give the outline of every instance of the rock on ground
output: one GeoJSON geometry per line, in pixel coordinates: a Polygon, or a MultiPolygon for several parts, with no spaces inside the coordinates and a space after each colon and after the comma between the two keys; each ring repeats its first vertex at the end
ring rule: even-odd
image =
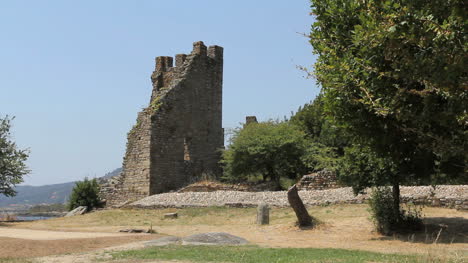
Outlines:
{"type": "Polygon", "coordinates": [[[85,214],[87,212],[87,208],[89,207],[86,206],[80,206],[76,208],[66,214],[65,217],[67,217],[79,215],[85,214]]]}
{"type": "Polygon", "coordinates": [[[241,237],[235,236],[228,233],[220,232],[211,232],[209,233],[205,233],[197,234],[186,237],[182,239],[182,245],[240,245],[249,243],[247,240],[241,237]]]}
{"type": "Polygon", "coordinates": [[[143,244],[147,247],[154,246],[164,246],[174,244],[180,244],[182,240],[180,237],[172,236],[166,236],[168,237],[164,237],[146,242],[143,244]]]}
{"type": "Polygon", "coordinates": [[[222,232],[211,232],[205,233],[197,234],[182,238],[173,236],[169,236],[149,241],[144,243],[146,247],[159,246],[163,246],[175,244],[184,245],[240,245],[249,243],[246,239],[226,233],[222,232]]]}

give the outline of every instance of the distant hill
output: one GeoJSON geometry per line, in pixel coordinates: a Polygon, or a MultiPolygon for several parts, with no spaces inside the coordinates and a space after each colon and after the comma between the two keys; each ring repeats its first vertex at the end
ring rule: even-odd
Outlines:
{"type": "MultiPolygon", "coordinates": [[[[17,195],[13,197],[6,197],[0,194],[0,207],[10,207],[25,206],[41,204],[45,204],[64,203],[67,201],[70,194],[76,182],[69,182],[67,183],[57,184],[38,186],[18,186],[14,189],[17,191],[17,195]]],[[[119,168],[115,170],[106,174],[102,178],[109,178],[118,175],[123,169],[119,168]]]]}
{"type": "Polygon", "coordinates": [[[112,177],[116,176],[120,174],[122,170],[122,168],[118,168],[113,171],[108,173],[107,173],[102,177],[99,178],[103,179],[108,179],[112,177]]]}

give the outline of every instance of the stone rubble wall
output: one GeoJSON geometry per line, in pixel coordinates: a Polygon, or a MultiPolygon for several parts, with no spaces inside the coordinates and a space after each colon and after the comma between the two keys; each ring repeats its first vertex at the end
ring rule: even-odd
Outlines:
{"type": "MultiPolygon", "coordinates": [[[[286,191],[266,192],[221,191],[213,192],[199,192],[167,193],[159,194],[147,197],[136,202],[129,204],[129,207],[138,208],[163,208],[174,207],[176,208],[191,207],[227,206],[240,207],[254,207],[261,203],[265,203],[271,206],[280,207],[289,207],[286,191]]],[[[430,186],[402,186],[401,191],[402,201],[431,206],[435,206],[460,209],[468,209],[468,185],[440,185],[434,189],[430,186]]],[[[309,206],[339,204],[359,204],[364,203],[368,200],[370,189],[367,190],[367,194],[354,195],[350,187],[346,187],[337,189],[298,191],[305,205],[309,206]]]]}
{"type": "Polygon", "coordinates": [[[335,173],[327,170],[323,170],[318,172],[306,175],[303,176],[297,184],[298,190],[321,190],[338,188],[342,187],[337,181],[335,173]]]}
{"type": "Polygon", "coordinates": [[[270,182],[259,184],[249,184],[245,183],[241,184],[242,183],[236,184],[224,184],[219,182],[211,181],[199,181],[201,182],[194,183],[182,188],[177,191],[178,193],[193,192],[204,192],[227,191],[235,191],[250,192],[271,191],[275,189],[276,187],[275,183],[268,183],[270,182]]]}

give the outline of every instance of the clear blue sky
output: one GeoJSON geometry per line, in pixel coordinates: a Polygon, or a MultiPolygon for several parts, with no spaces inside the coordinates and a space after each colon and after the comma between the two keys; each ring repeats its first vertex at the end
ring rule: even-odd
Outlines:
{"type": "Polygon", "coordinates": [[[126,135],[136,120],[137,113],[148,104],[151,92],[150,75],[154,68],[154,57],[190,52],[194,41],[202,40],[207,45],[219,45],[224,47],[223,124],[224,128],[233,128],[243,122],[246,115],[255,115],[261,120],[282,118],[315,97],[319,91],[314,80],[306,79],[296,65],[311,66],[314,59],[309,41],[298,33],[308,32],[313,19],[309,14],[309,0],[286,1],[270,0],[221,1],[217,0],[141,1],[92,0],[86,1],[28,1],[16,0],[0,2],[0,116],[16,116],[12,133],[19,146],[31,150],[28,164],[33,173],[25,177],[25,184],[36,185],[67,182],[88,177],[100,176],[120,166],[125,151],[126,135]]]}

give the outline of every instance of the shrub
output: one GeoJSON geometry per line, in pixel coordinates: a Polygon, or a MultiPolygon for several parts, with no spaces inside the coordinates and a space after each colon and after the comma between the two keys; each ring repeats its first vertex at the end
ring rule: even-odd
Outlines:
{"type": "Polygon", "coordinates": [[[95,208],[98,208],[104,206],[99,196],[99,186],[96,179],[89,180],[86,178],[82,181],[78,181],[75,185],[70,196],[68,207],[69,210],[72,210],[80,206],[87,206],[89,211],[95,208]]]}
{"type": "Polygon", "coordinates": [[[374,188],[371,195],[370,202],[370,210],[372,219],[378,232],[385,235],[390,235],[396,233],[418,230],[422,228],[421,212],[410,207],[406,210],[400,209],[398,213],[395,213],[393,207],[393,198],[391,190],[389,187],[381,187],[379,188],[374,188]]]}

